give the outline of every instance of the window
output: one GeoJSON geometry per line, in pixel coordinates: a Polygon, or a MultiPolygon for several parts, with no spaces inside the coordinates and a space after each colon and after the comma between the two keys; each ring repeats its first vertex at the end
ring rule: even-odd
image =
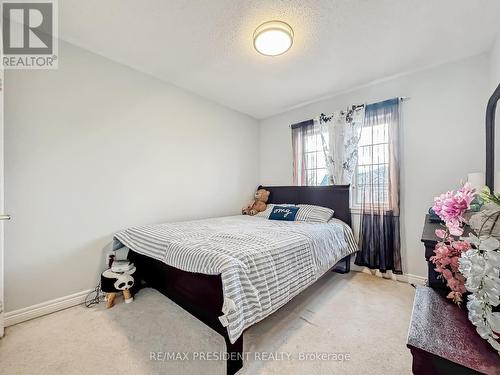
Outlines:
{"type": "Polygon", "coordinates": [[[329,140],[326,134],[323,139],[320,127],[318,122],[314,120],[309,120],[302,123],[292,126],[293,171],[293,181],[294,185],[303,186],[311,186],[328,185],[329,181],[326,162],[326,153],[323,146],[329,140]]]}
{"type": "Polygon", "coordinates": [[[336,112],[330,116],[320,115],[319,119],[309,120],[292,126],[293,170],[294,184],[310,186],[327,185],[333,182],[340,184],[351,184],[351,208],[356,209],[366,208],[388,210],[398,201],[389,195],[396,193],[390,186],[398,186],[397,163],[397,135],[399,120],[399,98],[364,106],[336,112]]]}
{"type": "Polygon", "coordinates": [[[311,132],[305,137],[304,156],[305,165],[304,167],[307,186],[311,186],[328,185],[328,176],[324,151],[323,146],[322,136],[319,130],[311,132]]]}
{"type": "Polygon", "coordinates": [[[352,208],[360,208],[364,199],[365,203],[373,203],[389,205],[389,127],[387,123],[380,124],[366,125],[362,129],[360,139],[358,145],[358,160],[353,179],[352,208]]]}

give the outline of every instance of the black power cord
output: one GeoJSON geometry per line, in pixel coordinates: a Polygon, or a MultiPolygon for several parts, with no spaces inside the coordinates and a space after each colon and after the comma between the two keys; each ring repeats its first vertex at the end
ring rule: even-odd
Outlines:
{"type": "Polygon", "coordinates": [[[85,301],[85,306],[88,308],[92,307],[100,303],[104,296],[101,293],[101,282],[99,282],[99,284],[86,296],[85,301]]]}
{"type": "MultiPolygon", "coordinates": [[[[89,308],[99,304],[104,298],[104,296],[101,292],[101,281],[99,281],[98,285],[87,295],[84,302],[86,307],[89,308]]],[[[115,258],[115,254],[110,254],[108,257],[108,266],[110,269],[115,258]]]]}

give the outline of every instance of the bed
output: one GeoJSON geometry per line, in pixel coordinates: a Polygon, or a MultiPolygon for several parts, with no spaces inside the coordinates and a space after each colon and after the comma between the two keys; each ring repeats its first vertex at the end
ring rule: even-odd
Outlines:
{"type": "Polygon", "coordinates": [[[350,228],[351,222],[349,207],[349,186],[335,186],[315,187],[263,187],[270,191],[269,204],[311,204],[330,208],[335,211],[334,217],[327,223],[292,222],[269,220],[265,217],[237,216],[129,228],[116,234],[114,241],[114,250],[124,246],[129,247],[129,258],[137,268],[135,278],[158,290],[224,337],[227,348],[227,374],[234,374],[243,366],[243,333],[246,329],[274,312],[330,270],[343,273],[349,272],[350,255],[357,250],[350,228]]]}

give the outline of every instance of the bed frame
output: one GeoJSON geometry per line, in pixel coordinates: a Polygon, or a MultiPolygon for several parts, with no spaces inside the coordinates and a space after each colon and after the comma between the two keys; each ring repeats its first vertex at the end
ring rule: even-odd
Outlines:
{"type": "MultiPolygon", "coordinates": [[[[227,375],[234,375],[243,365],[243,334],[233,345],[229,340],[226,329],[217,318],[222,315],[223,295],[222,283],[220,275],[208,275],[188,272],[169,266],[162,262],[135,252],[131,250],[128,257],[135,265],[137,270],[134,276],[136,280],[136,285],[140,285],[141,280],[148,286],[156,289],[224,337],[227,351],[227,375]]],[[[349,206],[349,185],[336,185],[334,186],[320,186],[316,187],[302,186],[260,187],[270,191],[269,203],[313,204],[331,208],[335,211],[334,216],[351,226],[351,216],[349,206]]],[[[341,273],[346,273],[350,271],[350,255],[335,264],[332,270],[341,273]]]]}

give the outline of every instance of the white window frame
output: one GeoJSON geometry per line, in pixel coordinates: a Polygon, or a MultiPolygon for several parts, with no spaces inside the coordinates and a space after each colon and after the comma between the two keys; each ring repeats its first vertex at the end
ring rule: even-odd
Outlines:
{"type": "MultiPolygon", "coordinates": [[[[358,183],[358,179],[359,157],[356,165],[352,179],[351,185],[350,202],[350,208],[352,212],[359,213],[362,211],[362,202],[358,200],[358,190],[359,188],[358,183]]],[[[387,144],[389,147],[389,139],[388,142],[380,142],[362,145],[363,146],[358,146],[358,154],[361,147],[382,145],[383,144],[387,144]]],[[[389,166],[389,161],[386,163],[379,163],[363,164],[362,166],[379,164],[380,165],[384,164],[389,166]]],[[[388,208],[389,202],[385,203],[387,204],[380,205],[381,208],[388,208]]],[[[387,196],[389,196],[389,191],[387,191],[387,196]]],[[[387,190],[389,189],[389,185],[387,185],[387,190]]],[[[385,125],[388,126],[388,124],[385,125]]]]}
{"type": "Polygon", "coordinates": [[[305,162],[304,171],[306,175],[306,180],[308,183],[308,171],[316,171],[316,176],[315,183],[316,184],[312,185],[307,184],[306,186],[320,186],[322,185],[316,183],[317,179],[317,171],[319,170],[323,170],[327,173],[325,174],[328,175],[328,169],[326,165],[326,160],[325,162],[325,166],[321,168],[318,168],[318,157],[324,158],[324,152],[322,148],[322,146],[318,148],[318,143],[317,145],[318,140],[318,136],[320,136],[319,129],[312,134],[310,135],[316,137],[316,148],[314,151],[310,151],[306,149],[303,150],[303,157],[305,162]],[[307,154],[314,154],[312,153],[316,154],[316,164],[315,168],[307,168],[307,154]]]}

